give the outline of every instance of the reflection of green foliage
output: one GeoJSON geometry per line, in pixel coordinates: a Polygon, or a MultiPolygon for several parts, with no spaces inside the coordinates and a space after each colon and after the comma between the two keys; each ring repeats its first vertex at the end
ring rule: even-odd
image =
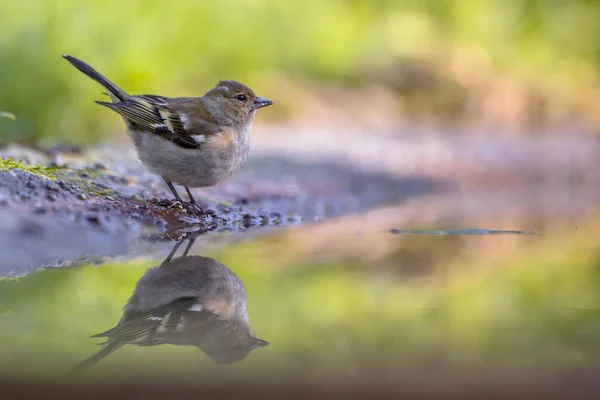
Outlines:
{"type": "Polygon", "coordinates": [[[599,35],[600,3],[584,0],[553,2],[530,0],[507,2],[498,0],[405,2],[390,0],[321,1],[307,0],[302,2],[251,0],[223,1],[179,1],[169,4],[167,13],[163,3],[143,0],[88,2],[65,0],[58,2],[4,2],[0,19],[3,33],[0,38],[0,91],[2,98],[20,117],[16,122],[2,127],[2,140],[41,138],[63,141],[85,142],[112,131],[123,129],[117,117],[92,104],[101,89],[62,60],[61,53],[69,53],[89,62],[132,93],[153,92],[168,95],[200,95],[218,79],[238,78],[274,98],[294,98],[290,93],[277,93],[270,71],[281,71],[286,74],[347,83],[364,81],[375,71],[393,71],[394,61],[441,55],[469,44],[484,51],[496,67],[521,73],[543,89],[593,81],[600,54],[596,39],[599,35]]]}
{"type": "Polygon", "coordinates": [[[7,118],[13,120],[17,119],[16,118],[14,114],[8,112],[0,111],[0,118],[7,118]]]}
{"type": "MultiPolygon", "coordinates": [[[[568,241],[545,238],[525,249],[527,254],[491,269],[478,265],[468,265],[447,281],[426,283],[405,278],[392,278],[356,261],[314,264],[302,258],[284,261],[276,255],[285,249],[270,247],[273,241],[261,240],[240,244],[210,255],[231,268],[245,283],[248,294],[248,308],[254,334],[271,342],[271,346],[255,353],[235,368],[248,371],[275,363],[295,363],[315,369],[352,369],[360,361],[410,363],[423,358],[447,359],[456,362],[532,363],[556,367],[593,360],[600,351],[600,343],[594,335],[600,328],[600,262],[597,243],[580,236],[568,241]]],[[[87,337],[115,325],[136,282],[146,269],[159,263],[155,260],[66,269],[51,269],[23,277],[18,284],[9,280],[0,283],[0,304],[13,312],[0,317],[0,330],[5,335],[0,350],[0,369],[19,370],[24,364],[35,365],[39,372],[66,368],[95,352],[97,341],[87,337]]],[[[101,363],[90,373],[108,372],[116,366],[170,370],[211,365],[198,350],[167,346],[144,348],[128,346],[101,363]]],[[[431,252],[440,237],[431,237],[431,252]]],[[[466,241],[453,241],[456,246],[463,246],[466,241]]]]}

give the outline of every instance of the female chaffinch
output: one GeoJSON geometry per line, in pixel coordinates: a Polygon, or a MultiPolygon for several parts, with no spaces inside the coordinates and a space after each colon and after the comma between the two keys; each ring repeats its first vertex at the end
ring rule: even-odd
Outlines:
{"type": "Polygon", "coordinates": [[[256,112],[260,108],[272,105],[272,101],[256,95],[249,87],[237,81],[229,80],[221,81],[214,87],[201,97],[175,98],[152,95],[129,95],[90,66],[82,61],[68,55],[62,56],[78,69],[107,89],[112,102],[96,102],[117,112],[123,119],[142,163],[153,173],[162,177],[178,202],[184,203],[172,183],[183,185],[189,197],[191,205],[198,206],[189,188],[213,186],[236,172],[245,161],[249,150],[249,135],[256,112]]]}

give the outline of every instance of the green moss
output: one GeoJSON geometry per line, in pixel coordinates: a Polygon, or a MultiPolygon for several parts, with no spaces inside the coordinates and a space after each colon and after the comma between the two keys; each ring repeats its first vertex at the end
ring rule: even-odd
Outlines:
{"type": "Polygon", "coordinates": [[[0,170],[7,171],[12,169],[16,169],[20,170],[42,177],[55,181],[57,180],[55,174],[53,173],[54,169],[36,165],[27,164],[21,161],[16,161],[9,157],[10,158],[5,159],[0,157],[0,170]]]}
{"type": "Polygon", "coordinates": [[[102,185],[97,184],[94,180],[100,178],[101,174],[97,171],[83,170],[73,170],[71,169],[63,175],[62,173],[60,178],[70,182],[78,186],[88,194],[103,197],[115,195],[115,191],[102,185]]]}
{"type": "Polygon", "coordinates": [[[93,184],[88,185],[90,186],[82,186],[82,190],[83,189],[90,194],[91,194],[102,197],[110,196],[114,196],[115,195],[115,191],[111,189],[106,188],[98,189],[92,188],[93,184]]]}
{"type": "MultiPolygon", "coordinates": [[[[116,196],[118,192],[101,184],[97,183],[93,180],[101,178],[105,174],[96,170],[88,169],[75,169],[67,167],[47,167],[39,165],[33,165],[25,163],[22,161],[16,161],[9,157],[8,159],[0,158],[0,171],[6,171],[16,169],[28,172],[35,175],[55,181],[62,180],[77,186],[85,192],[90,195],[102,197],[111,196],[116,196]]],[[[142,203],[144,202],[138,199],[138,202],[142,203]]]]}

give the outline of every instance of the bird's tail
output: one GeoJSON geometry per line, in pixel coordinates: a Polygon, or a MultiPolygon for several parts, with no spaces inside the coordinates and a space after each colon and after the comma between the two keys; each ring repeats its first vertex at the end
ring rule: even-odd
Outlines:
{"type": "Polygon", "coordinates": [[[79,70],[85,74],[89,77],[97,82],[107,89],[112,100],[115,102],[123,101],[129,97],[127,93],[110,81],[94,69],[89,65],[82,61],[74,57],[67,55],[63,55],[63,57],[79,70]]]}
{"type": "Polygon", "coordinates": [[[115,351],[122,347],[123,343],[114,339],[113,341],[107,342],[97,353],[90,357],[86,359],[72,368],[66,373],[65,377],[72,377],[83,373],[91,367],[115,351]]]}

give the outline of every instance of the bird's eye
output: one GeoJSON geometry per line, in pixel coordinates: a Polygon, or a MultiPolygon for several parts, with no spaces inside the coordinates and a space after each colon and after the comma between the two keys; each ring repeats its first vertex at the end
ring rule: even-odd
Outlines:
{"type": "Polygon", "coordinates": [[[246,96],[243,94],[239,94],[235,96],[237,100],[241,101],[245,101],[246,100],[246,96]]]}

